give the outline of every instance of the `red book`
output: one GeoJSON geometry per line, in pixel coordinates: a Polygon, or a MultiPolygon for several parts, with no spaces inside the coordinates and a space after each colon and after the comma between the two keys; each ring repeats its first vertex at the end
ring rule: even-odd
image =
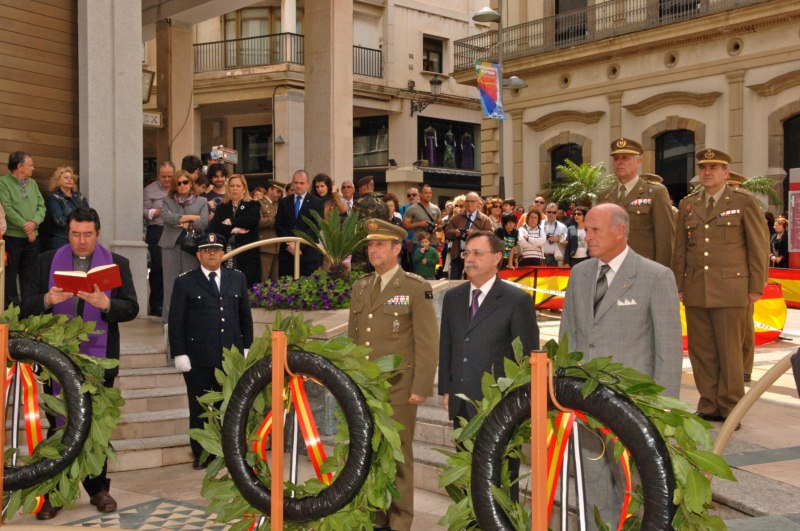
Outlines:
{"type": "Polygon", "coordinates": [[[54,272],[54,278],[56,286],[67,292],[75,294],[79,291],[90,292],[94,292],[94,285],[97,284],[102,292],[122,286],[122,281],[118,264],[110,264],[92,268],[88,272],[76,271],[58,271],[54,272]]]}

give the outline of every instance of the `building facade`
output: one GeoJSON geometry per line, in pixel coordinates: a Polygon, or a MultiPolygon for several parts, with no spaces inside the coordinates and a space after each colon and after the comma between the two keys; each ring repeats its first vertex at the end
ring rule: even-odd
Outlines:
{"type": "MultiPolygon", "coordinates": [[[[623,135],[641,142],[645,148],[642,172],[661,174],[676,204],[687,192],[689,180],[696,174],[693,153],[710,146],[732,154],[732,169],[748,176],[767,175],[774,179],[777,190],[785,202],[789,169],[800,166],[800,4],[784,0],[546,0],[541,3],[509,3],[503,16],[509,22],[503,30],[504,76],[520,76],[529,86],[506,96],[504,166],[515,168],[508,192],[528,202],[559,174],[555,168],[567,157],[576,162],[609,163],[608,147],[612,139],[623,135]]],[[[461,83],[471,83],[474,60],[496,60],[497,30],[492,30],[455,42],[455,78],[461,83]]],[[[483,189],[497,189],[497,121],[483,122],[483,189]]],[[[784,211],[784,204],[768,205],[775,212],[784,211]]]]}

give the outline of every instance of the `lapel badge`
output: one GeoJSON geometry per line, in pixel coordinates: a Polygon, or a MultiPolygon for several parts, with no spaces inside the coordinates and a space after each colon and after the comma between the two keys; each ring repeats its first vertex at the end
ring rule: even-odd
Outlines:
{"type": "Polygon", "coordinates": [[[392,324],[392,329],[393,333],[398,333],[400,328],[400,324],[399,320],[395,319],[392,324]]]}

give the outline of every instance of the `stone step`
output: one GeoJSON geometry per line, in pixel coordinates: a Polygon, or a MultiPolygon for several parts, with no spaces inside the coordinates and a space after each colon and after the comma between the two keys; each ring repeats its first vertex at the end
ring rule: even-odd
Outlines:
{"type": "Polygon", "coordinates": [[[159,411],[180,408],[188,408],[188,397],[185,385],[159,388],[122,389],[122,395],[125,400],[125,404],[122,409],[122,413],[134,413],[150,411],[159,411]]]}
{"type": "Polygon", "coordinates": [[[109,471],[115,472],[154,468],[192,462],[193,458],[189,445],[189,435],[185,433],[178,435],[171,435],[133,439],[112,440],[112,444],[117,454],[117,459],[109,461],[109,471]]]}
{"type": "Polygon", "coordinates": [[[157,411],[151,411],[128,413],[124,413],[112,434],[112,440],[135,439],[186,434],[189,428],[188,408],[182,408],[157,411]]]}
{"type": "Polygon", "coordinates": [[[173,367],[168,367],[163,367],[121,369],[118,377],[115,382],[115,386],[121,390],[134,389],[178,387],[185,385],[182,374],[173,367]]]}
{"type": "Polygon", "coordinates": [[[447,413],[441,405],[429,405],[426,403],[418,407],[416,428],[413,440],[425,443],[433,444],[453,449],[455,444],[452,441],[452,434],[453,428],[452,423],[448,418],[447,413]]]}
{"type": "Polygon", "coordinates": [[[132,369],[158,367],[168,367],[165,352],[162,347],[161,349],[152,349],[155,351],[134,352],[122,353],[120,357],[120,369],[132,369]]]}

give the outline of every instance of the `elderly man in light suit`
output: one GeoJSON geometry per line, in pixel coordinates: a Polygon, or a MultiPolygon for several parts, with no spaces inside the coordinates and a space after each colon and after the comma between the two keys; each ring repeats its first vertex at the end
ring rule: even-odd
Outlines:
{"type": "MultiPolygon", "coordinates": [[[[566,293],[559,336],[568,335],[570,350],[582,352],[587,360],[599,357],[612,356],[614,360],[649,376],[666,389],[665,394],[678,397],[682,359],[682,343],[678,293],[672,272],[667,267],[636,254],[628,245],[629,215],[623,208],[614,204],[602,204],[591,209],[586,216],[586,241],[591,259],[576,265],[572,270],[566,293]]],[[[606,459],[613,459],[613,450],[606,449],[605,454],[597,437],[584,435],[581,439],[589,509],[591,515],[593,505],[597,506],[605,522],[616,523],[620,517],[623,483],[614,473],[618,468],[606,459]],[[595,460],[602,453],[605,459],[595,460]]]]}

